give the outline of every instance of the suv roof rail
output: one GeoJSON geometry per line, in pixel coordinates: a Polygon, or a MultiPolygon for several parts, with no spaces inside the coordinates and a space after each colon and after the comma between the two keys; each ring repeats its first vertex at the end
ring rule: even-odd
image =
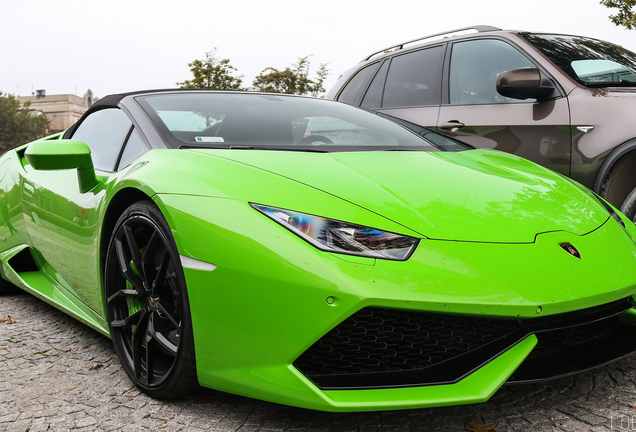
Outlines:
{"type": "Polygon", "coordinates": [[[477,25],[479,26],[474,26],[457,29],[430,35],[419,38],[391,46],[375,52],[369,55],[362,60],[362,62],[366,61],[379,54],[383,53],[387,54],[403,48],[406,45],[425,40],[430,39],[438,38],[441,36],[450,37],[458,33],[468,32],[466,31],[474,30],[480,33],[482,32],[495,31],[501,31],[501,29],[496,27],[484,25],[477,25]]]}

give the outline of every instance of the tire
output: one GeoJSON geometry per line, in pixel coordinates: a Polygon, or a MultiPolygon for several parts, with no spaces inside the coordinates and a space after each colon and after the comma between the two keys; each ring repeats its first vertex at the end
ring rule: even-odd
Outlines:
{"type": "Polygon", "coordinates": [[[623,203],[621,208],[621,212],[627,216],[631,220],[636,224],[636,188],[634,188],[629,194],[623,203]]]}
{"type": "Polygon", "coordinates": [[[166,221],[160,211],[152,201],[142,201],[132,205],[120,216],[110,240],[106,259],[104,287],[108,322],[115,350],[126,373],[140,390],[153,398],[167,399],[181,396],[195,392],[199,388],[196,372],[195,353],[189,303],[184,275],[176,245],[166,221]]]}

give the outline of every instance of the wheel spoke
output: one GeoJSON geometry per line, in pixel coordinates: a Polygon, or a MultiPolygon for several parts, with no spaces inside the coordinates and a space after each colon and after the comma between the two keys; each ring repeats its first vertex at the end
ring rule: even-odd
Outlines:
{"type": "Polygon", "coordinates": [[[116,319],[111,322],[111,327],[116,328],[126,327],[135,324],[139,327],[141,322],[144,318],[145,313],[145,309],[142,309],[123,319],[116,319]]]}
{"type": "Polygon", "coordinates": [[[123,275],[133,286],[136,290],[139,297],[143,294],[145,290],[143,286],[143,282],[141,278],[134,271],[130,265],[130,261],[127,257],[122,242],[116,239],[115,245],[117,257],[121,271],[123,275]]]}
{"type": "Polygon", "coordinates": [[[180,331],[180,325],[164,307],[158,302],[157,301],[156,307],[161,311],[163,315],[165,315],[179,333],[180,331]]]}
{"type": "Polygon", "coordinates": [[[110,303],[120,298],[130,297],[134,297],[137,298],[141,297],[137,290],[132,290],[128,289],[124,289],[118,291],[111,296],[107,299],[107,302],[110,303]]]}
{"type": "Polygon", "coordinates": [[[147,375],[146,380],[147,380],[146,384],[150,385],[154,374],[154,359],[153,346],[156,339],[154,336],[155,332],[154,325],[154,313],[150,315],[147,329],[145,335],[145,347],[146,345],[145,355],[146,371],[147,375]]]}
{"type": "Polygon", "coordinates": [[[155,335],[155,339],[154,339],[161,347],[165,349],[166,353],[167,354],[173,357],[177,356],[178,351],[178,347],[171,342],[160,333],[156,333],[155,335]]]}
{"type": "Polygon", "coordinates": [[[140,249],[134,236],[132,230],[128,225],[124,224],[122,228],[125,236],[129,251],[131,255],[133,265],[139,274],[140,278],[144,281],[144,275],[142,269],[142,265],[141,254],[140,249]]]}
{"type": "Polygon", "coordinates": [[[166,354],[172,356],[176,356],[178,352],[178,347],[171,342],[160,332],[156,331],[154,326],[153,317],[151,317],[152,327],[151,329],[149,325],[149,333],[153,340],[159,344],[165,350],[166,354]]]}
{"type": "Polygon", "coordinates": [[[143,376],[143,371],[141,359],[145,336],[147,331],[146,325],[149,317],[149,315],[145,309],[141,309],[142,314],[137,326],[132,336],[131,346],[132,350],[133,364],[136,378],[141,380],[143,376]]]}
{"type": "Polygon", "coordinates": [[[160,236],[157,231],[153,231],[153,232],[141,256],[141,263],[142,267],[138,270],[143,274],[144,280],[149,281],[153,280],[155,277],[154,273],[156,270],[154,266],[153,260],[154,254],[155,256],[157,246],[160,244],[161,240],[160,236]]]}
{"type": "Polygon", "coordinates": [[[166,249],[162,256],[160,265],[155,278],[152,284],[152,291],[153,295],[156,294],[156,287],[160,285],[166,278],[166,272],[170,259],[170,255],[168,250],[166,249]]]}

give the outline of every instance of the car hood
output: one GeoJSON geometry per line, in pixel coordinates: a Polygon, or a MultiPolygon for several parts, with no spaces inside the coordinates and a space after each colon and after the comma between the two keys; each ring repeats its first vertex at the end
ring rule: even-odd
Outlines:
{"type": "MultiPolygon", "coordinates": [[[[533,242],[538,233],[564,230],[579,235],[591,232],[607,220],[608,214],[593,196],[562,176],[519,157],[491,150],[473,150],[461,152],[388,151],[319,153],[274,151],[234,150],[192,150],[200,153],[227,159],[295,181],[338,197],[387,218],[428,238],[444,240],[512,243],[533,242]]],[[[329,217],[329,208],[321,216],[329,217]]],[[[303,208],[290,208],[299,211],[303,208]]]]}

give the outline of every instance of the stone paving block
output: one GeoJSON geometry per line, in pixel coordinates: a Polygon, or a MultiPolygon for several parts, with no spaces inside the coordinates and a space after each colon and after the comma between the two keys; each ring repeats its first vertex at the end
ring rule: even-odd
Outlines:
{"type": "Polygon", "coordinates": [[[602,424],[608,423],[608,419],[607,418],[592,414],[585,414],[578,417],[578,420],[580,420],[590,425],[595,426],[604,425],[602,424]]]}
{"type": "Polygon", "coordinates": [[[590,426],[582,422],[575,420],[568,420],[564,422],[559,424],[560,430],[569,432],[588,431],[590,428],[590,426]]]}
{"type": "Polygon", "coordinates": [[[551,422],[551,419],[544,414],[545,413],[537,412],[533,412],[535,413],[525,414],[523,415],[523,419],[527,422],[534,427],[535,426],[542,424],[546,424],[551,422]]]}
{"type": "MultiPolygon", "coordinates": [[[[517,418],[507,418],[506,421],[512,430],[517,431],[525,431],[529,430],[532,426],[530,422],[525,419],[520,417],[515,417],[517,418]]],[[[483,423],[486,424],[488,423],[483,423]]]]}
{"type": "Polygon", "coordinates": [[[571,417],[576,417],[587,413],[587,411],[571,404],[567,404],[558,408],[559,411],[570,416],[571,417]]]}
{"type": "Polygon", "coordinates": [[[538,426],[534,426],[534,430],[537,432],[556,432],[561,430],[555,425],[536,425],[538,426]]]}
{"type": "Polygon", "coordinates": [[[12,423],[16,421],[17,420],[19,416],[19,412],[16,412],[8,414],[1,416],[0,417],[0,424],[12,423]]]}

